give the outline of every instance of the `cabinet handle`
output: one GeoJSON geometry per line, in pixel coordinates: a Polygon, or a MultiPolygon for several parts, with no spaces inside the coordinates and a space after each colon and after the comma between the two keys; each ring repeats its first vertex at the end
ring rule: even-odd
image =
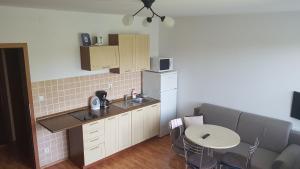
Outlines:
{"type": "Polygon", "coordinates": [[[93,122],[95,123],[88,124],[91,126],[98,124],[98,122],[93,122]]]}
{"type": "Polygon", "coordinates": [[[94,147],[90,149],[89,150],[89,151],[94,150],[100,147],[98,146],[100,145],[94,147]]]}
{"type": "Polygon", "coordinates": [[[94,142],[100,139],[98,137],[94,139],[89,141],[90,142],[94,142]]]}
{"type": "Polygon", "coordinates": [[[126,73],[131,72],[130,70],[127,70],[125,71],[126,73]]]}
{"type": "Polygon", "coordinates": [[[98,130],[94,130],[96,131],[89,132],[89,134],[93,134],[99,132],[98,130]]]}
{"type": "Polygon", "coordinates": [[[143,110],[144,109],[140,109],[136,111],[138,111],[138,112],[143,110]]]}
{"type": "Polygon", "coordinates": [[[110,68],[110,66],[103,66],[103,68],[110,68]]]}
{"type": "Polygon", "coordinates": [[[111,120],[115,118],[116,117],[110,117],[112,118],[108,118],[108,120],[111,120]]]}

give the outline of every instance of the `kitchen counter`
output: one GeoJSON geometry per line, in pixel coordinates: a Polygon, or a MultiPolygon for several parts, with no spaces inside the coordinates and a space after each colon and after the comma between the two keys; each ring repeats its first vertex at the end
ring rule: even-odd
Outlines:
{"type": "Polygon", "coordinates": [[[99,116],[90,120],[88,120],[82,121],[72,116],[71,114],[78,112],[91,112],[91,110],[87,107],[71,110],[51,115],[38,118],[37,119],[37,123],[38,123],[53,133],[66,130],[69,129],[80,126],[84,124],[89,123],[95,121],[113,116],[126,112],[137,109],[154,104],[159,103],[159,101],[154,99],[150,99],[152,100],[129,108],[121,108],[113,105],[116,104],[114,103],[121,104],[125,102],[120,100],[112,103],[107,109],[102,109],[92,112],[99,114],[99,116]]]}

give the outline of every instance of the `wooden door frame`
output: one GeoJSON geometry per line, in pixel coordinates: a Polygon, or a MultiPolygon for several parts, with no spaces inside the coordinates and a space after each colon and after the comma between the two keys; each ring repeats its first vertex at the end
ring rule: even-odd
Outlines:
{"type": "Polygon", "coordinates": [[[27,43],[0,43],[0,49],[11,49],[18,48],[23,50],[23,55],[25,71],[26,81],[26,87],[28,95],[30,119],[31,124],[32,142],[33,143],[34,161],[35,169],[40,169],[40,166],[38,152],[38,147],[36,129],[36,125],[34,111],[33,105],[32,90],[31,85],[30,68],[29,63],[28,50],[27,43]]]}

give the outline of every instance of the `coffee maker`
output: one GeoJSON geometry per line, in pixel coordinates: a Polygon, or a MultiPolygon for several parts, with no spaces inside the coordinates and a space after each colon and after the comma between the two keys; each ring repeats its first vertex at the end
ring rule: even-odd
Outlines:
{"type": "Polygon", "coordinates": [[[100,91],[96,91],[96,96],[99,98],[100,102],[100,108],[104,109],[107,108],[108,108],[109,102],[110,101],[106,99],[107,97],[107,92],[102,90],[100,91]]]}

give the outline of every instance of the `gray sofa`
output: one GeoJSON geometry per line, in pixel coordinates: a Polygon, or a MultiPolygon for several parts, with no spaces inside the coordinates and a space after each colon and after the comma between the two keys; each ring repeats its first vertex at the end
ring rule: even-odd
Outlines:
{"type": "Polygon", "coordinates": [[[235,131],[241,136],[241,143],[237,146],[233,148],[224,150],[216,150],[216,154],[222,154],[226,152],[234,152],[242,155],[247,156],[249,146],[254,143],[256,137],[260,137],[260,144],[258,149],[252,159],[251,165],[253,169],[300,169],[300,132],[295,131],[291,131],[292,125],[290,122],[266,117],[244,112],[241,111],[205,103],[199,107],[195,108],[194,115],[204,115],[204,124],[211,124],[223,126],[235,131]]]}

